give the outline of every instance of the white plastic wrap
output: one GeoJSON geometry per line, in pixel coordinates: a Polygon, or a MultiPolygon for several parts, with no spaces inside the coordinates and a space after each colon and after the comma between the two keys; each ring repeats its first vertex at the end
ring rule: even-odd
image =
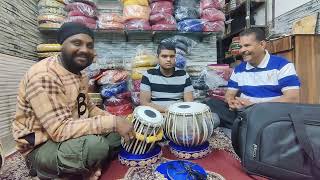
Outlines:
{"type": "Polygon", "coordinates": [[[96,8],[88,4],[83,3],[79,2],[73,2],[75,3],[71,3],[67,5],[66,5],[65,9],[68,11],[73,11],[73,13],[76,13],[81,14],[88,17],[95,18],[97,17],[97,13],[96,8]]]}
{"type": "MultiPolygon", "coordinates": [[[[190,53],[192,48],[197,45],[197,42],[192,39],[189,38],[184,36],[178,35],[176,35],[169,38],[167,38],[161,41],[161,43],[171,43],[175,45],[177,53],[178,53],[177,48],[178,49],[186,53],[190,53]]],[[[185,53],[179,53],[179,54],[183,55],[185,53]]]]}
{"type": "Polygon", "coordinates": [[[206,22],[201,19],[187,19],[182,21],[181,21],[177,24],[177,28],[179,31],[188,32],[202,32],[204,28],[204,23],[206,22]]]}
{"type": "Polygon", "coordinates": [[[124,69],[125,67],[125,61],[123,57],[123,54],[119,51],[115,51],[108,48],[111,48],[104,43],[96,43],[95,45],[95,49],[97,54],[96,61],[100,69],[124,69]],[[107,52],[109,53],[106,53],[107,52]]]}
{"type": "Polygon", "coordinates": [[[177,6],[175,10],[175,17],[177,21],[182,21],[188,19],[198,19],[200,16],[200,12],[199,14],[198,8],[194,7],[178,6],[177,6]]]}
{"type": "Polygon", "coordinates": [[[149,20],[150,12],[151,12],[150,7],[137,5],[126,5],[128,6],[124,6],[123,11],[123,16],[126,21],[129,20],[136,19],[140,19],[149,20]]]}

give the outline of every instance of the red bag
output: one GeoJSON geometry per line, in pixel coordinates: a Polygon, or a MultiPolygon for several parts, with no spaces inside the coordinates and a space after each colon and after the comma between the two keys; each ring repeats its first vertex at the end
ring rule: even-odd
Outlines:
{"type": "Polygon", "coordinates": [[[131,103],[129,99],[124,99],[118,98],[114,96],[111,96],[113,97],[104,100],[104,105],[107,106],[117,106],[125,104],[131,103]]]}
{"type": "Polygon", "coordinates": [[[160,24],[169,24],[174,25],[176,24],[176,20],[175,19],[171,14],[163,13],[156,13],[158,14],[151,15],[150,18],[150,23],[151,25],[160,24]]]}
{"type": "Polygon", "coordinates": [[[125,28],[128,30],[151,30],[151,27],[148,20],[140,19],[134,19],[127,21],[125,24],[125,28]]]}
{"type": "Polygon", "coordinates": [[[210,21],[225,21],[225,14],[221,11],[214,8],[206,8],[208,9],[204,9],[201,13],[201,19],[204,19],[210,21]]]}
{"type": "Polygon", "coordinates": [[[201,0],[200,3],[200,9],[203,10],[208,8],[223,9],[224,5],[224,1],[218,0],[201,0]]]}
{"type": "Polygon", "coordinates": [[[79,2],[73,2],[75,3],[71,3],[67,5],[66,5],[65,9],[67,10],[65,11],[76,11],[80,12],[86,16],[89,17],[95,18],[97,15],[96,8],[93,7],[87,4],[79,2]]]}
{"type": "Polygon", "coordinates": [[[117,106],[107,106],[105,107],[106,111],[107,111],[112,114],[118,116],[125,116],[133,113],[133,108],[131,104],[132,103],[129,103],[125,104],[117,106]]]}
{"type": "Polygon", "coordinates": [[[222,31],[223,32],[225,28],[225,24],[224,21],[219,21],[211,22],[209,21],[204,23],[204,27],[203,31],[208,32],[218,32],[222,31]]]}
{"type": "Polygon", "coordinates": [[[150,4],[151,11],[151,15],[152,14],[162,13],[173,14],[174,9],[173,4],[172,2],[166,1],[156,1],[158,2],[154,2],[150,4]]]}
{"type": "Polygon", "coordinates": [[[96,21],[95,19],[84,16],[71,16],[67,18],[66,21],[67,22],[75,22],[80,23],[85,25],[89,28],[92,29],[96,29],[97,23],[96,25],[96,21]]]}

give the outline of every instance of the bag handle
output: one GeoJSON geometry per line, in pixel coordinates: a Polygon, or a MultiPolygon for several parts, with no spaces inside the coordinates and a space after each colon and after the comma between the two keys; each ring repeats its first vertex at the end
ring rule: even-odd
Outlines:
{"type": "Polygon", "coordinates": [[[319,156],[315,157],[315,154],[309,138],[306,132],[304,121],[300,119],[304,119],[303,115],[300,114],[302,113],[290,113],[289,116],[293,123],[295,132],[297,137],[298,141],[309,158],[310,159],[311,159],[312,164],[312,168],[311,170],[314,177],[320,178],[320,165],[317,158],[319,156]]]}
{"type": "Polygon", "coordinates": [[[240,157],[241,160],[242,158],[240,154],[240,150],[239,143],[238,139],[239,135],[240,122],[242,121],[242,118],[239,114],[238,116],[235,120],[232,127],[231,134],[231,139],[232,145],[236,154],[240,157]]]}

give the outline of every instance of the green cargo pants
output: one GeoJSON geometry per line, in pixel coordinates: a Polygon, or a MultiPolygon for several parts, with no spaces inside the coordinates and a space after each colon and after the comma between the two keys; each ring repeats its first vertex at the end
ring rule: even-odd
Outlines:
{"type": "Polygon", "coordinates": [[[120,136],[115,133],[111,133],[105,136],[99,135],[89,135],[73,139],[68,140],[63,142],[57,143],[50,140],[45,143],[28,154],[26,159],[27,165],[30,169],[31,174],[36,175],[41,179],[50,179],[74,175],[81,175],[89,173],[91,169],[95,168],[100,164],[102,165],[109,160],[115,156],[119,149],[120,145],[120,136]]]}

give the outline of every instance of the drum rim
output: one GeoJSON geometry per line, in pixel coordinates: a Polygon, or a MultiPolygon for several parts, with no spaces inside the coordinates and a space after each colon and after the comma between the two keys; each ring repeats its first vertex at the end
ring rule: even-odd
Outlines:
{"type": "Polygon", "coordinates": [[[139,106],[135,108],[133,114],[133,118],[139,118],[139,121],[143,124],[149,124],[153,126],[154,127],[162,126],[162,125],[164,122],[164,118],[162,114],[154,108],[153,108],[149,106],[139,106]],[[145,108],[145,109],[154,111],[157,116],[159,115],[159,119],[161,119],[157,121],[159,122],[147,121],[140,116],[139,117],[138,111],[144,108],[145,108]],[[135,116],[138,115],[138,117],[135,116]]]}
{"type": "Polygon", "coordinates": [[[200,114],[204,113],[208,111],[210,112],[210,109],[206,104],[197,102],[178,102],[173,104],[172,104],[168,107],[168,111],[167,114],[173,113],[174,114],[191,114],[189,115],[196,114],[200,114]],[[178,106],[183,105],[188,105],[190,104],[196,104],[200,106],[203,106],[203,109],[201,111],[193,112],[178,112],[171,110],[174,108],[178,108],[178,106]]]}

